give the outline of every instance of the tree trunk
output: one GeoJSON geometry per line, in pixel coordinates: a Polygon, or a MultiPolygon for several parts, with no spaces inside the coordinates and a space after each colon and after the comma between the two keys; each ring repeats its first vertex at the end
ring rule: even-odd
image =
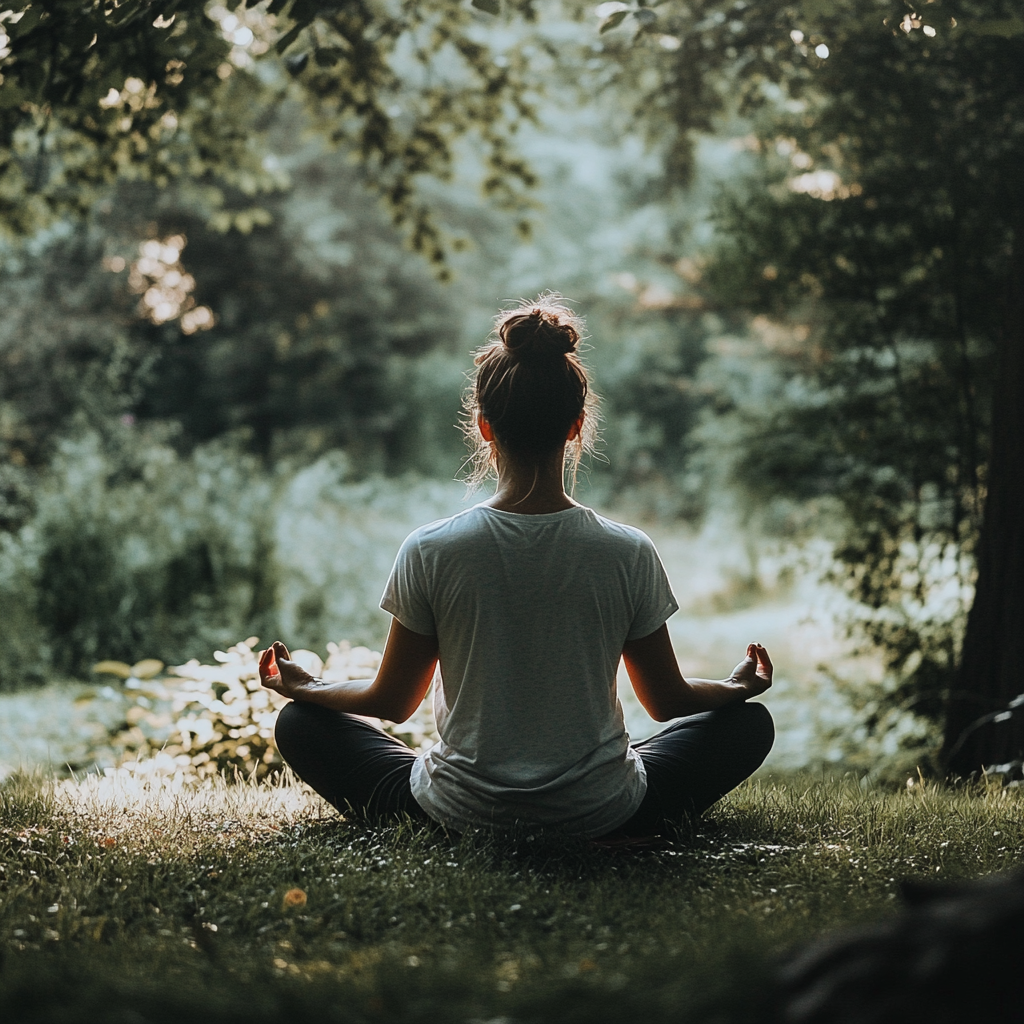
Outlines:
{"type": "Polygon", "coordinates": [[[1024,255],[1019,240],[1014,255],[1014,290],[1004,322],[1007,326],[998,355],[994,385],[991,430],[992,444],[987,479],[988,486],[977,556],[976,594],[968,618],[958,679],[947,704],[943,756],[949,775],[965,777],[990,766],[1024,759],[1024,704],[1004,714],[1011,700],[1024,693],[1024,255]]]}

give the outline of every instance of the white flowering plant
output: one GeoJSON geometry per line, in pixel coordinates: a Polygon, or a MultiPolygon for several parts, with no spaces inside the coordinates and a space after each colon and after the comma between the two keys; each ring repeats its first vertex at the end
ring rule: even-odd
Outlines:
{"type": "MultiPolygon", "coordinates": [[[[263,778],[281,771],[284,765],[272,739],[277,713],[287,700],[260,684],[256,651],[259,638],[252,636],[223,651],[214,651],[212,665],[194,659],[183,665],[167,668],[157,659],[146,659],[131,666],[117,661],[99,662],[93,671],[122,678],[128,705],[123,722],[108,736],[108,745],[113,748],[116,766],[107,771],[134,774],[174,774],[199,780],[222,774],[228,778],[263,778]]],[[[330,681],[373,677],[380,663],[381,653],[343,641],[328,644],[326,662],[311,650],[297,650],[292,655],[307,671],[330,681]]],[[[411,719],[400,725],[381,723],[386,730],[420,751],[438,739],[429,705],[425,700],[411,719]]]]}

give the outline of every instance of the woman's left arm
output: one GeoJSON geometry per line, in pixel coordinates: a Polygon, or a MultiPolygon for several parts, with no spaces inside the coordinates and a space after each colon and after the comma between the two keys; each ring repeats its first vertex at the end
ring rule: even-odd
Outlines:
{"type": "Polygon", "coordinates": [[[259,654],[259,669],[262,685],[293,700],[314,703],[343,712],[402,722],[411,716],[424,698],[432,680],[438,659],[437,637],[415,633],[393,618],[381,663],[375,678],[362,680],[326,681],[312,676],[291,659],[287,647],[279,641],[259,654]]]}

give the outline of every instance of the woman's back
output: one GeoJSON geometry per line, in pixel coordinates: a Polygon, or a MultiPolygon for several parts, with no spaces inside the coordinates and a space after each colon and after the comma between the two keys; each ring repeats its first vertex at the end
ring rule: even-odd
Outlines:
{"type": "Polygon", "coordinates": [[[518,817],[555,821],[595,833],[615,826],[638,804],[643,794],[642,768],[631,755],[615,690],[615,673],[624,643],[655,631],[677,608],[653,544],[641,531],[609,521],[582,506],[542,515],[522,515],[479,505],[466,512],[414,531],[401,550],[381,605],[412,631],[437,635],[443,683],[435,690],[435,711],[442,742],[425,756],[411,781],[416,799],[434,815],[454,825],[473,820],[518,817]]]}

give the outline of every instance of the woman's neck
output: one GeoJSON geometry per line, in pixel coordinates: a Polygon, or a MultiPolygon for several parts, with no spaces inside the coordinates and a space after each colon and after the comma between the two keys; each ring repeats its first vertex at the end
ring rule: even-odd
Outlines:
{"type": "Polygon", "coordinates": [[[567,510],[578,504],[565,492],[563,478],[564,448],[543,462],[531,465],[511,462],[498,454],[498,483],[494,496],[483,504],[498,510],[522,514],[543,514],[567,510]]]}

